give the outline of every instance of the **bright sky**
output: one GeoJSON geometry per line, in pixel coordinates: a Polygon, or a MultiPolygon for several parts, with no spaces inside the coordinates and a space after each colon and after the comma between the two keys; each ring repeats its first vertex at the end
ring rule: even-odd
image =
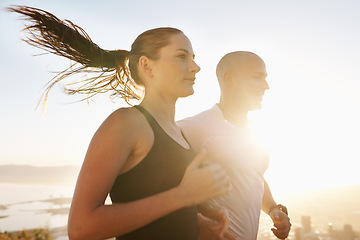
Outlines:
{"type": "MultiPolygon", "coordinates": [[[[356,0],[335,1],[331,0],[275,1],[237,1],[190,0],[176,1],[157,0],[149,1],[79,1],[1,0],[0,5],[1,9],[12,4],[23,4],[44,9],[63,19],[69,19],[84,28],[96,44],[105,49],[129,49],[132,42],[142,31],[161,26],[171,26],[181,29],[192,42],[197,62],[203,69],[198,73],[194,96],[179,100],[177,107],[177,120],[192,115],[208,108],[218,101],[219,93],[215,75],[216,64],[223,55],[230,51],[245,50],[254,52],[263,58],[267,65],[270,89],[264,98],[262,110],[254,112],[250,116],[257,124],[270,149],[271,163],[266,176],[274,192],[296,191],[311,188],[353,184],[360,184],[358,173],[360,164],[360,116],[359,112],[360,100],[359,66],[360,62],[360,2],[356,0]]],[[[16,14],[0,10],[1,91],[0,100],[1,107],[0,130],[0,164],[63,165],[80,165],[92,136],[103,120],[114,110],[125,105],[121,100],[112,103],[105,95],[90,103],[71,103],[79,99],[63,94],[57,87],[51,92],[46,115],[42,115],[41,108],[34,111],[43,86],[54,76],[51,72],[64,69],[70,62],[57,56],[32,56],[43,52],[20,41],[20,31],[23,25],[16,14]]]]}

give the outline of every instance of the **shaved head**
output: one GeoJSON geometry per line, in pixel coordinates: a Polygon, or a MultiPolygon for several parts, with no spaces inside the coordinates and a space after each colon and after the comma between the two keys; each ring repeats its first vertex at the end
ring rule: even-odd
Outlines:
{"type": "Polygon", "coordinates": [[[221,91],[220,102],[223,108],[226,106],[233,111],[242,111],[244,115],[249,111],[259,109],[261,108],[261,103],[264,92],[270,88],[266,80],[267,76],[266,66],[263,60],[257,55],[251,52],[243,51],[236,51],[227,54],[220,60],[217,66],[216,72],[221,91]]]}
{"type": "Polygon", "coordinates": [[[243,51],[236,51],[227,54],[220,60],[218,64],[216,69],[216,73],[220,86],[224,77],[225,73],[230,73],[235,74],[243,72],[241,71],[245,71],[250,67],[248,66],[252,64],[255,62],[263,61],[259,56],[251,52],[243,51]]]}

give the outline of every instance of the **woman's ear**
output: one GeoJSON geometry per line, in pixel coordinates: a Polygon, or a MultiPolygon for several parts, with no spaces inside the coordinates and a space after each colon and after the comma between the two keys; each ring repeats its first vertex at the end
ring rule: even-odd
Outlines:
{"type": "Polygon", "coordinates": [[[145,77],[149,78],[153,77],[152,60],[145,56],[141,56],[139,59],[139,72],[141,72],[145,77]]]}

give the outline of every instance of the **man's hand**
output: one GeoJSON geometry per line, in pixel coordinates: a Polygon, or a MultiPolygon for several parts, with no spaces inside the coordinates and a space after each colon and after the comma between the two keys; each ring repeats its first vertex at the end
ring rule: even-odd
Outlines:
{"type": "Polygon", "coordinates": [[[224,235],[228,229],[229,221],[227,214],[227,209],[220,207],[216,207],[205,204],[201,207],[201,214],[198,214],[199,235],[199,239],[220,240],[224,240],[224,235]]]}
{"type": "Polygon", "coordinates": [[[198,221],[199,231],[198,240],[222,240],[224,239],[221,233],[220,224],[217,223],[217,222],[210,219],[200,214],[198,214],[198,221]]]}
{"type": "Polygon", "coordinates": [[[228,213],[226,208],[217,206],[210,206],[210,204],[204,204],[198,208],[202,214],[198,214],[199,235],[198,240],[223,240],[227,239],[232,240],[236,238],[231,236],[233,235],[228,231],[229,222],[228,213]]]}
{"type": "Polygon", "coordinates": [[[275,209],[271,211],[270,216],[274,224],[274,228],[271,229],[276,237],[280,239],[285,239],[288,237],[290,230],[291,226],[290,219],[285,213],[278,209],[275,209]]]}

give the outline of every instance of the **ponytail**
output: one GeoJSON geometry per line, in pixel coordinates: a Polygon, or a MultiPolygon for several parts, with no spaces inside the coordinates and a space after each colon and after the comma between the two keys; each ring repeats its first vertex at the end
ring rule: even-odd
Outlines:
{"type": "Polygon", "coordinates": [[[65,92],[69,94],[86,94],[88,99],[99,93],[113,91],[111,96],[121,96],[128,104],[132,99],[141,100],[141,87],[131,77],[130,70],[128,66],[129,56],[129,51],[121,50],[108,51],[101,48],[93,42],[87,33],[80,27],[68,20],[61,20],[52,14],[40,9],[24,6],[11,6],[6,10],[21,14],[30,24],[25,26],[24,30],[28,33],[24,41],[31,45],[46,51],[69,59],[75,61],[70,67],[59,73],[46,85],[46,89],[43,95],[44,103],[46,102],[49,92],[54,85],[65,78],[71,75],[81,73],[95,73],[96,76],[79,80],[66,85],[65,92]],[[73,68],[77,63],[81,65],[75,68],[73,68]],[[70,88],[70,85],[80,87],[70,88]]]}

